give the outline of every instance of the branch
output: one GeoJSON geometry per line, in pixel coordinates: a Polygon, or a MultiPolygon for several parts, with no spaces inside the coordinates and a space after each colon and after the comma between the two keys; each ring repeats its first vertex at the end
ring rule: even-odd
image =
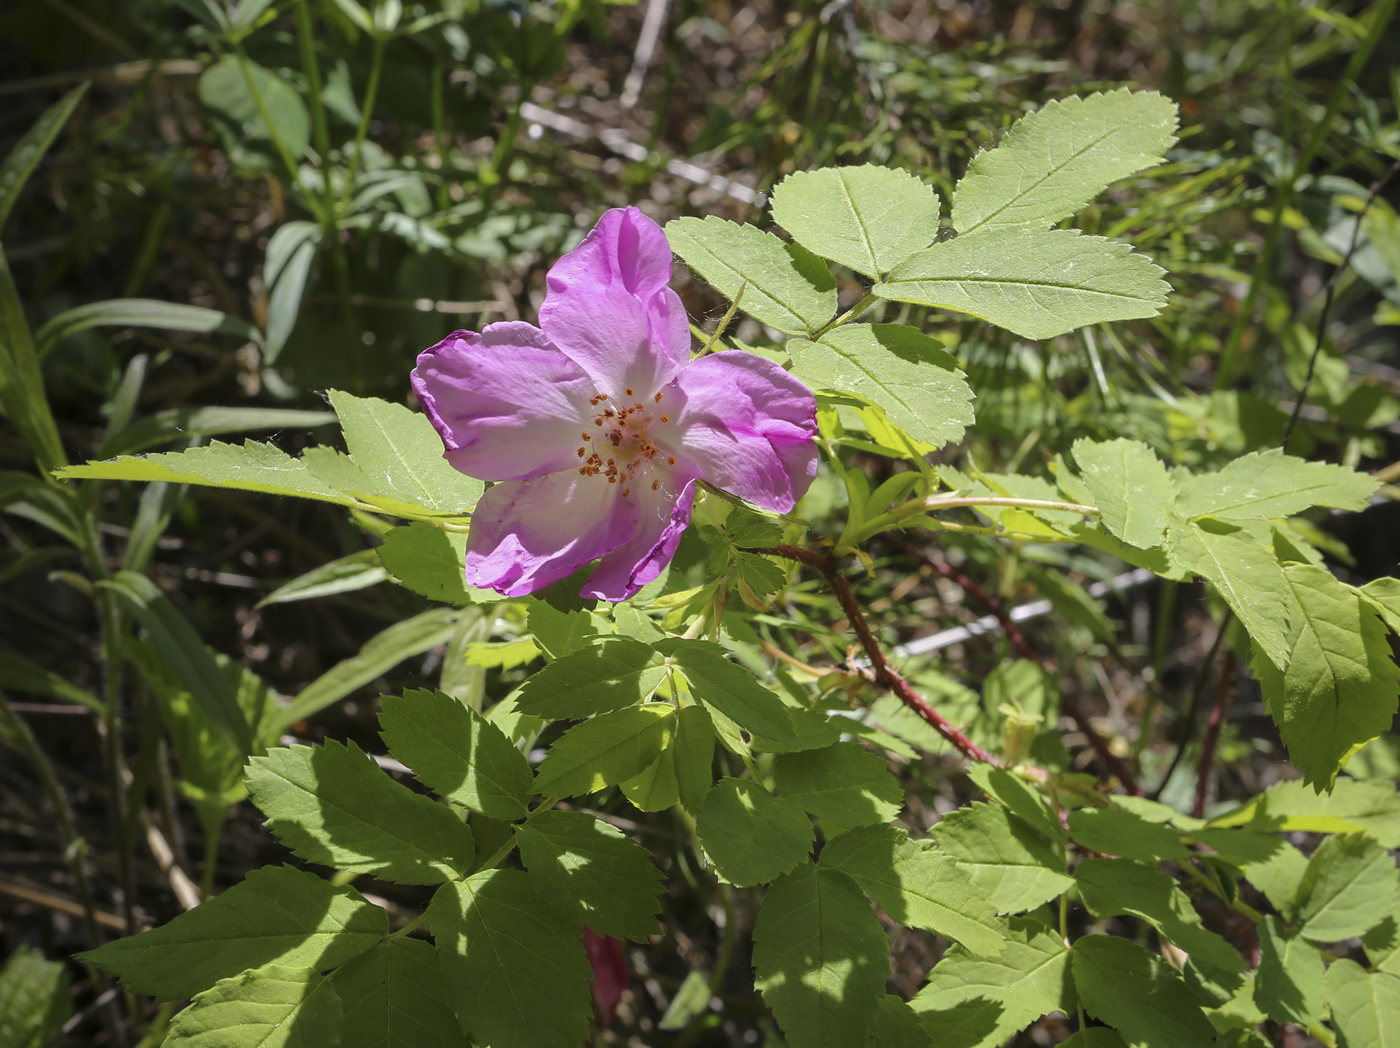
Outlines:
{"type": "Polygon", "coordinates": [[[1217,681],[1216,692],[1199,760],[1192,815],[1198,819],[1203,815],[1213,764],[1213,758],[1222,724],[1225,704],[1234,677],[1235,657],[1233,649],[1227,649],[1221,673],[1217,681]]]}

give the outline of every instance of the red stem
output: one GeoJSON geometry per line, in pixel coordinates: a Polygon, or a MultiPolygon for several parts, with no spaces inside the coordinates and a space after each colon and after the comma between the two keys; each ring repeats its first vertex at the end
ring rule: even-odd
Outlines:
{"type": "Polygon", "coordinates": [[[1199,761],[1192,815],[1198,818],[1202,817],[1205,806],[1213,764],[1213,758],[1223,721],[1223,713],[1234,676],[1235,658],[1233,649],[1227,649],[1224,664],[1219,678],[1199,761]]]}

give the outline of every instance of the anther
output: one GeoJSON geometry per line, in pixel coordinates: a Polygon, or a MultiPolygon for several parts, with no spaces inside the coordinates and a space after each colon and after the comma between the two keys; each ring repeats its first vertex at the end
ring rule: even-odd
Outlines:
{"type": "Polygon", "coordinates": [[[667,461],[668,465],[674,466],[677,460],[675,456],[668,456],[667,461]]]}
{"type": "Polygon", "coordinates": [[[658,479],[652,481],[651,490],[655,491],[659,490],[660,483],[658,479]]]}
{"type": "Polygon", "coordinates": [[[582,446],[576,450],[577,457],[581,458],[585,458],[585,450],[582,446]]]}
{"type": "Polygon", "coordinates": [[[629,397],[636,396],[632,387],[627,387],[625,390],[625,395],[629,397]]]}
{"type": "Polygon", "coordinates": [[[663,413],[660,417],[660,422],[666,423],[670,421],[668,416],[663,413]]]}
{"type": "Polygon", "coordinates": [[[623,498],[629,497],[631,493],[630,488],[624,487],[622,494],[623,498]]]}
{"type": "Polygon", "coordinates": [[[655,394],[654,401],[655,403],[659,403],[664,397],[664,392],[659,392],[655,394]]]}

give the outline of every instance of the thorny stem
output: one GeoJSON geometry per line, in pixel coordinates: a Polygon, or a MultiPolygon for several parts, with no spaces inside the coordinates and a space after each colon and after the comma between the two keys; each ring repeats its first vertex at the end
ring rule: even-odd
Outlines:
{"type": "Polygon", "coordinates": [[[1234,676],[1235,655],[1233,650],[1227,649],[1223,668],[1217,682],[1216,691],[1208,725],[1199,760],[1192,815],[1198,819],[1203,816],[1216,747],[1223,720],[1224,708],[1234,676]]]}

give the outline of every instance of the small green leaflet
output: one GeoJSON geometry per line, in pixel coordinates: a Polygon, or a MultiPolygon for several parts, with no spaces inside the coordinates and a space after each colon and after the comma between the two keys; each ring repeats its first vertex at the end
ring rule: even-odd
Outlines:
{"type": "Polygon", "coordinates": [[[1087,935],[1075,941],[1071,969],[1081,1003],[1089,1013],[1116,1028],[1129,1048],[1213,1048],[1216,1034],[1195,997],[1172,967],[1134,942],[1108,935],[1087,935]]]}
{"type": "Polygon", "coordinates": [[[229,977],[195,997],[189,1005],[175,1016],[163,1044],[167,1048],[337,1048],[341,1045],[342,1005],[329,980],[309,968],[268,966],[229,977]]]}
{"type": "Polygon", "coordinates": [[[1266,915],[1258,928],[1260,958],[1256,977],[1254,1001],[1268,1017],[1278,1022],[1295,1022],[1306,1028],[1318,1019],[1322,1008],[1322,989],[1325,972],[1323,960],[1316,947],[1301,936],[1286,936],[1276,916],[1266,915]]]}
{"type": "Polygon", "coordinates": [[[792,715],[779,697],[763,685],[747,670],[727,660],[717,646],[691,641],[666,640],[657,644],[656,649],[673,660],[683,673],[693,695],[718,711],[752,734],[781,745],[798,742],[792,715]]]}
{"type": "Polygon", "coordinates": [[[1112,808],[1080,808],[1069,813],[1069,831],[1074,840],[1091,851],[1147,862],[1157,862],[1188,859],[1189,854],[1178,833],[1163,825],[1147,821],[1137,814],[1112,808]]]}
{"type": "Polygon", "coordinates": [[[1297,891],[1307,864],[1307,859],[1294,845],[1275,837],[1280,843],[1279,849],[1265,859],[1243,863],[1241,869],[1247,880],[1262,892],[1273,906],[1287,919],[1291,919],[1296,909],[1297,891]]]}
{"type": "Polygon", "coordinates": [[[971,314],[1028,339],[1046,339],[1095,323],[1155,316],[1164,307],[1169,289],[1159,268],[1143,255],[1133,253],[1130,245],[1069,230],[998,229],[942,242],[901,262],[871,292],[887,300],[933,306],[971,314]]]}
{"type": "Polygon", "coordinates": [[[587,1038],[592,1011],[589,991],[590,969],[576,927],[558,916],[533,888],[528,875],[518,870],[492,869],[438,888],[428,909],[428,922],[437,943],[449,1000],[463,1029],[474,1042],[498,1048],[575,1048],[587,1038]]]}
{"type": "Polygon", "coordinates": [[[573,796],[591,793],[610,785],[616,785],[644,771],[670,743],[674,732],[675,707],[665,703],[650,703],[604,714],[571,728],[551,747],[537,774],[536,792],[546,796],[573,796]]]}
{"type": "Polygon", "coordinates": [[[1367,972],[1352,960],[1342,959],[1332,963],[1324,983],[1324,997],[1329,1005],[1339,1048],[1397,1048],[1400,1044],[1400,976],[1385,972],[1367,972]]]}
{"type": "Polygon", "coordinates": [[[1331,836],[1324,840],[1310,859],[1297,893],[1298,921],[1301,935],[1318,942],[1334,942],[1361,935],[1400,908],[1400,871],[1387,851],[1360,835],[1350,836],[1331,836]]]}
{"type": "Polygon", "coordinates": [[[995,959],[971,955],[965,947],[954,944],[930,972],[928,983],[910,1003],[938,1048],[994,1048],[1008,1041],[1011,1035],[1050,1011],[1073,1012],[1074,1004],[1069,979],[1069,953],[1060,937],[1035,919],[1012,917],[1002,952],[995,959]]]}
{"type": "Polygon", "coordinates": [[[713,758],[716,739],[711,718],[703,706],[694,705],[681,708],[677,714],[674,740],[668,751],[673,761],[679,801],[693,814],[698,813],[714,782],[713,758]]]}
{"type": "Polygon", "coordinates": [[[934,191],[910,173],[869,165],[829,169],[789,174],[771,193],[773,218],[800,244],[820,257],[830,259],[876,280],[902,260],[931,243],[938,233],[941,205],[934,191]]]}
{"type": "Polygon", "coordinates": [[[420,1048],[426,1044],[438,1048],[470,1048],[447,1001],[447,992],[434,947],[418,938],[390,938],[332,974],[331,983],[343,1003],[344,1015],[341,1048],[420,1048]]]}
{"type": "Polygon", "coordinates": [[[942,344],[909,326],[893,324],[850,324],[829,332],[816,342],[793,338],[785,347],[794,360],[793,374],[814,389],[860,395],[880,407],[890,421],[916,439],[938,446],[959,442],[973,419],[973,394],[955,360],[943,350],[942,344]]]}
{"type": "Polygon", "coordinates": [[[890,968],[888,941],[867,899],[851,879],[835,869],[805,865],[777,880],[768,891],[754,929],[753,960],[757,984],[792,1048],[840,1048],[863,1045],[875,1023],[890,968]]]}
{"type": "Polygon", "coordinates": [[[922,1026],[917,1013],[901,998],[887,994],[880,1002],[876,1024],[873,1030],[867,1048],[933,1048],[932,1039],[922,1026]]]}
{"type": "Polygon", "coordinates": [[[1257,452],[1235,459],[1217,473],[1186,475],[1181,482],[1176,511],[1188,519],[1207,515],[1228,520],[1265,520],[1288,517],[1316,505],[1359,511],[1365,508],[1380,484],[1375,478],[1340,465],[1306,461],[1273,449],[1257,452]]]}
{"type": "Polygon", "coordinates": [[[657,898],[664,880],[646,850],[617,829],[586,813],[550,810],[535,815],[515,830],[522,860],[537,891],[563,917],[600,934],[643,941],[660,930],[655,915],[662,909],[657,898]]]}
{"type": "Polygon", "coordinates": [[[405,588],[436,601],[459,606],[492,602],[502,599],[499,594],[467,585],[464,580],[466,532],[446,531],[426,521],[414,521],[406,525],[390,528],[376,552],[380,563],[405,588]]]}
{"type": "Polygon", "coordinates": [[[538,647],[551,659],[559,659],[572,652],[585,649],[606,628],[601,620],[588,611],[578,610],[565,612],[540,599],[530,604],[527,621],[528,629],[538,647]]]}
{"type": "Polygon", "coordinates": [[[903,832],[887,824],[852,829],[826,845],[821,854],[820,864],[842,870],[874,898],[891,918],[906,926],[933,931],[961,942],[970,952],[983,956],[997,956],[1004,943],[1002,928],[996,920],[992,905],[954,858],[909,841],[903,832]]]}
{"type": "Polygon", "coordinates": [[[974,803],[949,813],[931,829],[943,852],[958,860],[960,868],[970,875],[974,887],[984,893],[998,914],[1019,913],[1036,907],[1058,896],[1075,882],[1065,871],[1065,862],[1029,824],[1005,808],[981,803],[974,803]]]}
{"type": "Polygon", "coordinates": [[[1164,465],[1147,445],[1137,441],[1121,439],[1099,443],[1082,439],[1075,442],[1072,450],[1083,480],[1101,513],[1101,522],[1113,535],[1132,546],[1146,549],[1161,545],[1176,489],[1164,465]]]}
{"type": "Polygon", "coordinates": [[[322,747],[296,746],[275,749],[250,761],[247,782],[254,801],[267,818],[268,829],[301,858],[341,870],[371,874],[403,884],[431,884],[455,879],[471,867],[475,858],[472,836],[465,823],[449,808],[406,788],[380,770],[356,745],[328,740],[322,747]]]}
{"type": "Polygon", "coordinates": [[[65,964],[46,960],[40,951],[21,944],[9,956],[0,972],[0,1043],[10,1048],[45,1048],[53,1042],[73,1011],[70,981],[65,964]]]}
{"type": "Polygon", "coordinates": [[[725,879],[741,888],[768,882],[808,860],[815,836],[812,824],[797,804],[784,798],[775,798],[754,781],[725,777],[708,792],[697,820],[697,832],[708,856],[725,879]]]}
{"type": "Polygon", "coordinates": [[[996,148],[979,152],[956,187],[953,203],[953,226],[961,235],[1004,228],[1047,227],[1080,210],[1112,182],[1161,163],[1165,152],[1176,140],[1177,109],[1175,104],[1156,92],[1133,93],[1123,90],[1049,102],[1040,110],[1019,119],[996,148]]]}
{"type": "Polygon", "coordinates": [[[440,796],[491,818],[512,820],[525,817],[534,779],[527,761],[500,729],[460,702],[440,691],[413,689],[400,696],[382,696],[381,735],[393,755],[413,770],[416,778],[440,796]]]}
{"type": "Polygon", "coordinates": [[[0,230],[4,226],[23,188],[54,141],[69,123],[74,111],[90,85],[84,82],[68,92],[57,102],[47,108],[15,144],[0,166],[0,230]]]}
{"type": "Polygon", "coordinates": [[[1330,793],[1320,794],[1296,780],[1276,784],[1240,808],[1213,819],[1210,825],[1218,827],[1246,826],[1250,828],[1288,832],[1363,833],[1387,849],[1400,847],[1400,795],[1393,780],[1365,780],[1339,779],[1330,793]]]}
{"type": "Polygon", "coordinates": [[[651,646],[620,635],[558,658],[528,678],[521,687],[517,700],[521,712],[550,719],[580,719],[633,706],[650,696],[667,674],[663,659],[651,646]]]}
{"type": "Polygon", "coordinates": [[[1400,926],[1395,915],[1391,915],[1369,930],[1361,939],[1368,959],[1373,967],[1400,975],[1400,926]]]}
{"type": "Polygon", "coordinates": [[[696,272],[731,301],[742,292],[739,308],[764,324],[787,334],[800,335],[816,331],[835,315],[837,304],[836,284],[826,264],[798,244],[788,244],[751,226],[739,225],[712,215],[704,219],[682,218],[669,222],[664,229],[672,250],[696,272]]]}
{"type": "Polygon", "coordinates": [[[890,773],[885,760],[856,741],[843,741],[829,747],[779,755],[773,768],[778,792],[818,817],[844,827],[890,822],[903,806],[903,793],[898,782],[890,773]]]}
{"type": "Polygon", "coordinates": [[[670,747],[639,774],[619,784],[621,791],[628,801],[642,811],[652,812],[666,810],[680,802],[674,762],[671,758],[670,747]]]}
{"type": "Polygon", "coordinates": [[[1028,784],[1004,769],[989,764],[977,763],[968,768],[968,777],[985,792],[1005,806],[1012,812],[1053,840],[1060,840],[1065,834],[1058,820],[1043,797],[1028,784]]]}
{"type": "Polygon", "coordinates": [[[1361,588],[1361,595],[1376,608],[1392,631],[1400,633],[1400,580],[1393,578],[1382,578],[1371,581],[1361,588]]]}

